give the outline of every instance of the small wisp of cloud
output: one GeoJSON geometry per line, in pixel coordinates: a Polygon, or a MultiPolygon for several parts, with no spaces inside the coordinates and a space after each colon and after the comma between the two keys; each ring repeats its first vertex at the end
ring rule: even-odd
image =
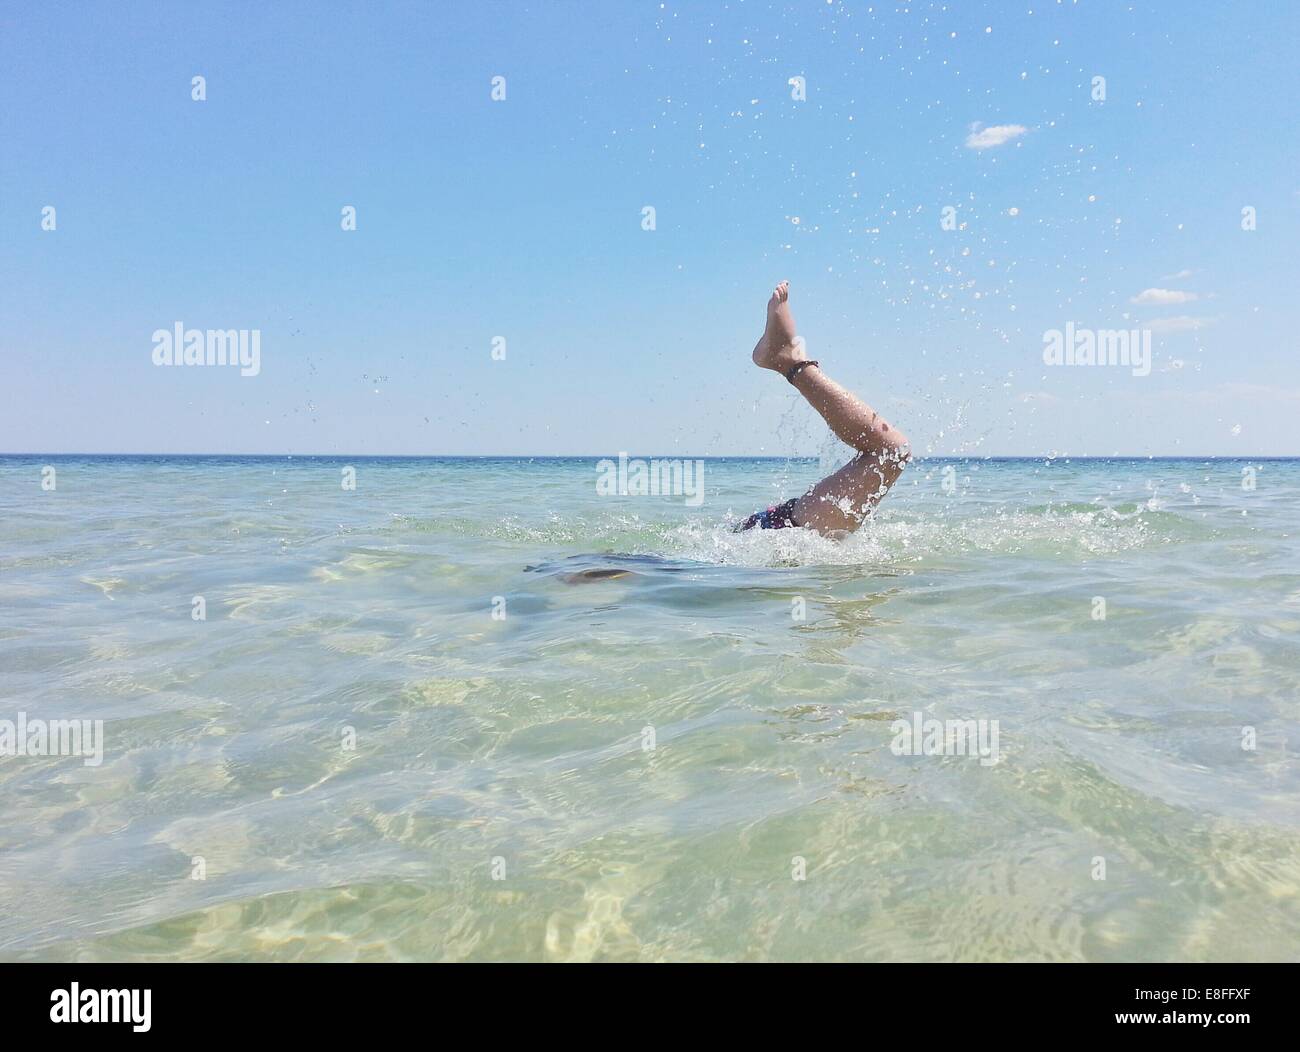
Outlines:
{"type": "Polygon", "coordinates": [[[998,125],[983,127],[977,122],[971,125],[970,132],[965,141],[965,146],[970,149],[983,150],[1003,145],[1027,133],[1028,129],[1024,126],[1016,124],[998,125]]]}
{"type": "Polygon", "coordinates": [[[1214,317],[1200,317],[1185,315],[1178,315],[1165,318],[1152,319],[1146,326],[1151,332],[1160,333],[1195,331],[1212,324],[1219,319],[1214,317]]]}
{"type": "Polygon", "coordinates": [[[1137,305],[1153,305],[1162,306],[1183,304],[1193,302],[1199,298],[1196,293],[1179,290],[1175,290],[1160,288],[1148,288],[1130,299],[1131,303],[1137,305]]]}

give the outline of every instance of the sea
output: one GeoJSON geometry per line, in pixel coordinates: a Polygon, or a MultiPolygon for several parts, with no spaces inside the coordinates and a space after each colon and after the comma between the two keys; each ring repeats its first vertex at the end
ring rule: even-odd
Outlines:
{"type": "Polygon", "coordinates": [[[610,478],[608,454],[580,457],[427,458],[100,456],[0,456],[0,959],[76,961],[1295,961],[1300,953],[1300,460],[1273,459],[920,459],[856,535],[830,540],[801,529],[732,531],[749,513],[800,493],[826,470],[817,460],[700,458],[652,493],[610,478]]]}

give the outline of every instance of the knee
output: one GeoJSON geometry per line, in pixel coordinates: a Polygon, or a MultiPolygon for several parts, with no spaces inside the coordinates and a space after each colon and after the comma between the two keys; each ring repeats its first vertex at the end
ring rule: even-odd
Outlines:
{"type": "Polygon", "coordinates": [[[901,466],[909,461],[911,456],[910,442],[907,436],[898,429],[886,425],[881,434],[882,443],[881,456],[901,466]]]}

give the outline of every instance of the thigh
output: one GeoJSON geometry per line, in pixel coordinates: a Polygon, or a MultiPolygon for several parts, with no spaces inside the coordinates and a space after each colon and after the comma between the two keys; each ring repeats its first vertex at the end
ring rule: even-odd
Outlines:
{"type": "Polygon", "coordinates": [[[862,453],[816,485],[794,503],[793,518],[798,525],[815,529],[824,534],[856,530],[901,474],[907,455],[862,453]]]}

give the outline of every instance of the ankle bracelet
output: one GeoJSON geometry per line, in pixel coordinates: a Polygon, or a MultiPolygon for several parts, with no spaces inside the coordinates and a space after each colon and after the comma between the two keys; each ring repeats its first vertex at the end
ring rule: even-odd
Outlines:
{"type": "Polygon", "coordinates": [[[792,383],[797,375],[805,368],[811,366],[819,366],[818,360],[804,360],[797,363],[788,370],[785,375],[787,380],[792,383]]]}

